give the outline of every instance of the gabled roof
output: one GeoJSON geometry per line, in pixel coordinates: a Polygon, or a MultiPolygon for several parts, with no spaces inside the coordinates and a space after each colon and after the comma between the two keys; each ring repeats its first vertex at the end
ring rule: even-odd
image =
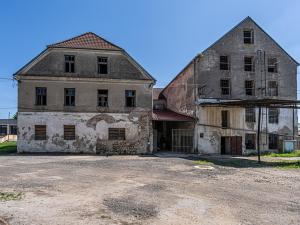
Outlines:
{"type": "Polygon", "coordinates": [[[88,32],[83,34],[64,41],[49,45],[48,46],[49,48],[53,47],[58,48],[67,48],[86,49],[90,49],[109,50],[121,50],[123,49],[114,44],[97,35],[96,34],[91,32],[88,32]]]}

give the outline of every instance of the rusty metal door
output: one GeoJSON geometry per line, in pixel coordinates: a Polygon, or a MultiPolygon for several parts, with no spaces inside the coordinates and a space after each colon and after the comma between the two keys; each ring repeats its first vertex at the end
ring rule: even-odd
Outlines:
{"type": "Polygon", "coordinates": [[[172,152],[176,152],[191,153],[193,152],[193,140],[194,130],[192,129],[172,129],[172,152]]]}
{"type": "Polygon", "coordinates": [[[230,143],[231,151],[231,155],[242,155],[242,137],[240,136],[234,136],[230,137],[230,143]]]}

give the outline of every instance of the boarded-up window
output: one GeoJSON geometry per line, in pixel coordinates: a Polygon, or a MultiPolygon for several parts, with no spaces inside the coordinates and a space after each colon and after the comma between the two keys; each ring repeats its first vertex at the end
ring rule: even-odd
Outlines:
{"type": "Polygon", "coordinates": [[[246,71],[253,72],[254,70],[254,58],[252,57],[247,56],[245,57],[244,58],[244,71],[246,71]]]}
{"type": "Polygon", "coordinates": [[[268,112],[269,116],[269,123],[273,123],[277,124],[279,120],[279,109],[275,108],[270,108],[268,112]]]}
{"type": "Polygon", "coordinates": [[[221,113],[221,121],[222,119],[221,124],[222,128],[228,128],[229,126],[229,111],[227,110],[222,110],[221,113]]]}
{"type": "Polygon", "coordinates": [[[35,140],[46,140],[46,125],[35,125],[35,140]]]}
{"type": "Polygon", "coordinates": [[[245,143],[246,149],[256,149],[256,134],[254,134],[246,133],[245,136],[245,143]]]}
{"type": "Polygon", "coordinates": [[[278,149],[278,135],[276,134],[269,134],[269,138],[268,136],[269,142],[269,149],[278,149]]]}
{"type": "Polygon", "coordinates": [[[125,140],[125,128],[109,128],[108,130],[109,136],[109,140],[125,140]]]}
{"type": "Polygon", "coordinates": [[[277,81],[268,81],[268,95],[271,96],[278,96],[278,85],[277,81]]]}
{"type": "Polygon", "coordinates": [[[277,58],[268,58],[268,72],[271,73],[277,73],[278,71],[278,65],[277,58]]]}
{"type": "Polygon", "coordinates": [[[255,93],[255,88],[254,81],[252,80],[246,80],[245,83],[245,91],[246,95],[251,96],[253,96],[255,93]]]}
{"type": "Polygon", "coordinates": [[[75,140],[75,125],[64,125],[64,139],[67,140],[75,140]]]}
{"type": "Polygon", "coordinates": [[[244,44],[253,44],[254,42],[254,31],[251,29],[244,29],[243,34],[244,44]]]}
{"type": "Polygon", "coordinates": [[[45,87],[36,87],[36,105],[44,106],[47,105],[47,88],[45,87]]]}
{"type": "Polygon", "coordinates": [[[230,95],[230,80],[226,79],[222,79],[220,80],[221,94],[224,95],[230,95]]]}
{"type": "Polygon", "coordinates": [[[245,121],[248,122],[255,122],[256,120],[255,112],[255,108],[246,108],[245,111],[245,121]]]}
{"type": "Polygon", "coordinates": [[[230,66],[229,61],[229,57],[224,55],[222,56],[220,56],[220,70],[229,70],[230,66]]]}

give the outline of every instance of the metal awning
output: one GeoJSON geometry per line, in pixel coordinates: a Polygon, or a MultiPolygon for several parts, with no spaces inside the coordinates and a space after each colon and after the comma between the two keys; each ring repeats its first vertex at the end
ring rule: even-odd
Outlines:
{"type": "Polygon", "coordinates": [[[180,114],[170,110],[153,110],[152,115],[152,120],[155,121],[170,121],[187,122],[192,122],[196,120],[192,117],[186,115],[180,114]]]}

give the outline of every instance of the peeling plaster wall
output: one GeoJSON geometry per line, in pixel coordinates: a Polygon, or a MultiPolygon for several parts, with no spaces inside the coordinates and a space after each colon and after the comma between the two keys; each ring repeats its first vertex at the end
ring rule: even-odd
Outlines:
{"type": "MultiPolygon", "coordinates": [[[[257,123],[249,123],[245,122],[245,108],[224,107],[226,108],[218,107],[198,107],[197,118],[199,118],[195,131],[195,137],[197,149],[200,154],[221,154],[221,136],[242,136],[242,144],[243,154],[246,155],[252,153],[256,153],[256,149],[250,150],[245,148],[245,133],[251,133],[256,134],[257,128],[257,123]],[[230,129],[225,129],[221,128],[221,110],[228,110],[230,118],[230,129]],[[200,133],[204,134],[203,138],[200,137],[200,133]]],[[[262,108],[262,114],[261,121],[262,127],[261,132],[261,144],[260,146],[263,153],[269,151],[268,146],[268,135],[265,133],[273,133],[282,135],[293,136],[292,126],[293,128],[293,109],[280,109],[279,116],[279,124],[272,124],[268,123],[268,111],[262,108]]],[[[295,126],[297,126],[297,114],[295,110],[295,126]]],[[[258,119],[258,109],[256,109],[256,122],[258,119]]],[[[284,137],[279,136],[280,145],[284,137]]],[[[297,134],[297,127],[295,127],[295,134],[297,134]]],[[[280,149],[282,146],[278,145],[280,149]]]]}
{"type": "Polygon", "coordinates": [[[152,144],[151,140],[152,126],[149,110],[136,109],[130,113],[77,113],[55,112],[18,112],[18,152],[58,152],[81,153],[114,154],[144,154],[152,152],[152,144]],[[125,128],[126,140],[116,141],[108,140],[108,128],[125,128]],[[34,125],[47,125],[47,140],[35,140],[34,125]],[[63,125],[75,125],[76,140],[64,140],[64,134],[63,125]]]}

